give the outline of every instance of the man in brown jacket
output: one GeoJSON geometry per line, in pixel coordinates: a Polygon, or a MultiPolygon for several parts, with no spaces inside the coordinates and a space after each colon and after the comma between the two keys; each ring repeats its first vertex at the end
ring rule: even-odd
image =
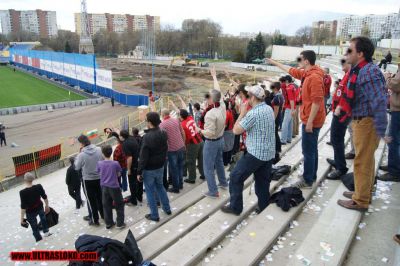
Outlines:
{"type": "Polygon", "coordinates": [[[377,178],[383,181],[389,181],[400,182],[400,122],[400,63],[399,65],[397,74],[393,77],[387,76],[387,88],[389,89],[390,97],[390,102],[391,118],[389,127],[388,146],[388,165],[379,167],[382,170],[387,171],[387,173],[377,178]]]}

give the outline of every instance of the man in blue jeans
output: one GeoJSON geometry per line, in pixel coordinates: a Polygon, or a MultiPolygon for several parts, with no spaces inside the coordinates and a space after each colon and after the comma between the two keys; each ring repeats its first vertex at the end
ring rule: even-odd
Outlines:
{"type": "Polygon", "coordinates": [[[324,103],[324,98],[323,79],[324,73],[322,69],[315,64],[316,60],[316,55],[314,51],[310,50],[303,50],[297,59],[299,68],[295,68],[284,65],[271,59],[267,59],[269,63],[275,65],[295,78],[301,81],[301,99],[300,116],[302,123],[302,151],[304,158],[304,172],[303,177],[292,186],[302,188],[311,188],[316,179],[316,177],[318,166],[318,138],[319,132],[325,121],[326,113],[324,103]]]}
{"type": "Polygon", "coordinates": [[[381,166],[380,169],[389,172],[377,178],[380,180],[387,181],[400,182],[400,65],[399,69],[395,77],[387,77],[387,84],[388,88],[391,92],[390,98],[390,102],[391,118],[389,128],[389,136],[387,137],[388,143],[388,166],[381,166]]]}
{"type": "Polygon", "coordinates": [[[27,224],[24,218],[26,213],[26,219],[29,223],[32,229],[34,237],[37,243],[42,240],[37,221],[37,216],[39,216],[42,225],[44,236],[47,237],[51,235],[49,231],[45,213],[48,213],[50,210],[48,201],[47,196],[41,184],[33,185],[34,175],[28,172],[24,175],[24,181],[26,188],[20,191],[21,207],[21,225],[27,227],[27,224]],[[45,207],[43,209],[43,204],[41,199],[43,199],[45,203],[45,207]]]}
{"type": "Polygon", "coordinates": [[[233,129],[234,134],[238,135],[246,131],[247,133],[246,143],[247,151],[238,162],[232,172],[229,184],[230,200],[230,204],[221,208],[222,212],[238,215],[243,211],[243,197],[242,193],[245,180],[252,174],[254,174],[255,186],[255,192],[258,198],[258,207],[255,212],[259,213],[267,207],[269,198],[269,188],[271,177],[272,162],[275,157],[275,128],[274,113],[271,107],[265,104],[263,100],[265,96],[263,88],[258,85],[246,88],[250,96],[249,103],[253,106],[251,110],[247,112],[247,105],[241,106],[240,115],[233,129]]]}
{"type": "Polygon", "coordinates": [[[170,117],[170,111],[166,109],[162,110],[163,121],[160,125],[160,129],[166,132],[168,139],[168,163],[171,175],[172,183],[172,187],[167,191],[174,193],[178,193],[183,187],[183,171],[185,159],[185,134],[180,122],[178,119],[170,117]]]}
{"type": "Polygon", "coordinates": [[[157,205],[157,197],[160,201],[164,212],[169,215],[171,214],[171,210],[167,194],[163,184],[164,164],[167,154],[168,147],[167,140],[167,134],[158,127],[161,122],[158,113],[154,112],[149,112],[146,116],[146,118],[148,129],[143,137],[139,163],[138,173],[137,177],[139,181],[143,180],[147,199],[150,210],[150,214],[145,215],[146,219],[158,222],[159,221],[159,217],[157,205]]]}
{"type": "Polygon", "coordinates": [[[224,143],[223,136],[225,129],[226,111],[226,107],[223,101],[218,81],[217,80],[215,68],[211,68],[211,72],[214,82],[214,89],[211,90],[210,95],[212,103],[207,109],[207,112],[204,119],[205,123],[204,126],[204,130],[197,128],[197,131],[203,135],[205,139],[203,150],[203,162],[204,174],[206,178],[209,191],[204,194],[206,197],[217,198],[219,197],[219,193],[215,178],[215,169],[219,180],[219,187],[226,190],[229,187],[225,175],[225,171],[223,163],[223,153],[224,143]]]}

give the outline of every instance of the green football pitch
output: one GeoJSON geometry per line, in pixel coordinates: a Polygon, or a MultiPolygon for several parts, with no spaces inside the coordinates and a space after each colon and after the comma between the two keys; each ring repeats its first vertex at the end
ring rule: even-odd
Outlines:
{"type": "Polygon", "coordinates": [[[71,92],[70,96],[68,91],[51,84],[22,72],[18,71],[18,70],[14,72],[13,69],[5,66],[0,66],[0,108],[4,108],[22,106],[41,104],[61,102],[65,101],[86,99],[82,96],[71,92]]]}

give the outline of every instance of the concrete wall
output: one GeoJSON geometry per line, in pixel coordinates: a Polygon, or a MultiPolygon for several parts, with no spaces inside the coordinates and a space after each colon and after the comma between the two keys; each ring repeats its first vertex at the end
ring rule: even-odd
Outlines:
{"type": "Polygon", "coordinates": [[[400,39],[382,39],[382,40],[378,42],[377,46],[381,48],[396,49],[400,49],[400,39]]]}
{"type": "Polygon", "coordinates": [[[57,103],[26,106],[0,109],[0,116],[8,115],[12,115],[22,113],[39,111],[52,109],[68,108],[72,108],[76,107],[89,105],[100,104],[104,103],[104,98],[96,98],[92,99],[87,99],[76,101],[70,101],[57,103]]]}
{"type": "Polygon", "coordinates": [[[303,50],[313,50],[316,54],[323,55],[335,55],[342,54],[342,50],[341,47],[337,46],[329,45],[303,45],[303,50]]]}
{"type": "Polygon", "coordinates": [[[249,69],[249,67],[254,67],[256,70],[261,69],[265,71],[279,72],[283,72],[280,69],[274,66],[265,65],[251,64],[245,63],[231,62],[231,66],[237,68],[249,69]]]}
{"type": "Polygon", "coordinates": [[[297,56],[299,56],[300,52],[304,50],[303,48],[287,46],[273,45],[272,50],[272,59],[282,61],[296,61],[297,56]]]}

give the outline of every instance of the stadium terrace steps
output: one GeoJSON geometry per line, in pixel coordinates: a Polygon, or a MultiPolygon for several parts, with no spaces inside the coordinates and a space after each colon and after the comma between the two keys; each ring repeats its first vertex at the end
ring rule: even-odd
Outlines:
{"type": "MultiPolygon", "coordinates": [[[[170,202],[172,210],[172,215],[167,215],[161,211],[159,212],[160,218],[160,222],[156,223],[149,223],[144,217],[144,212],[140,217],[142,218],[133,225],[117,234],[112,238],[122,241],[124,240],[129,229],[131,230],[135,236],[138,241],[142,239],[156,229],[172,219],[204,198],[203,192],[207,192],[207,183],[202,181],[199,185],[195,184],[196,185],[185,184],[184,187],[190,186],[192,188],[184,194],[172,194],[180,197],[177,197],[173,200],[170,199],[170,202]]],[[[282,154],[285,154],[292,150],[295,145],[302,138],[298,137],[293,140],[292,145],[287,145],[282,152],[282,154]]],[[[146,213],[149,211],[148,208],[142,208],[146,213]]],[[[225,174],[229,177],[229,172],[225,174]]]]}
{"type": "MultiPolygon", "coordinates": [[[[156,265],[191,265],[198,262],[201,257],[213,246],[226,236],[234,227],[248,217],[253,211],[257,204],[257,197],[253,192],[250,196],[245,190],[243,199],[244,203],[244,209],[240,216],[236,216],[223,213],[221,210],[218,210],[206,220],[196,227],[186,235],[182,235],[179,241],[166,248],[166,250],[152,260],[156,265]]],[[[303,158],[301,155],[301,145],[296,145],[293,150],[290,151],[290,154],[285,156],[279,164],[288,164],[292,166],[292,170],[300,164],[303,158]],[[294,157],[289,155],[295,155],[294,157]]],[[[329,131],[330,129],[330,122],[331,116],[329,116],[320,134],[319,141],[322,141],[329,131]]],[[[283,183],[286,178],[282,178],[278,181],[271,181],[270,194],[283,183]]],[[[139,247],[143,248],[140,244],[139,242],[139,247]]]]}
{"type": "MultiPolygon", "coordinates": [[[[350,245],[353,240],[358,228],[357,228],[364,213],[346,209],[337,204],[337,199],[344,199],[343,192],[348,190],[341,183],[325,208],[305,239],[296,251],[295,256],[292,257],[287,265],[304,265],[304,261],[309,261],[313,264],[334,265],[341,265],[345,258],[350,245]],[[326,243],[330,246],[333,256],[327,256],[322,243],[326,243]],[[302,260],[297,256],[301,256],[302,260]]],[[[375,155],[375,175],[377,174],[379,166],[382,160],[385,148],[385,144],[382,140],[375,155]]]]}
{"type": "Polygon", "coordinates": [[[302,210],[308,201],[316,191],[320,182],[324,180],[330,168],[325,159],[331,156],[331,148],[326,144],[321,144],[319,152],[323,157],[319,160],[318,177],[316,183],[312,189],[302,189],[304,201],[296,207],[291,208],[288,212],[283,212],[276,204],[272,204],[264,211],[259,215],[254,216],[237,236],[225,246],[210,260],[213,265],[254,265],[261,260],[266,252],[273,244],[276,240],[288,227],[290,223],[302,210]]]}

